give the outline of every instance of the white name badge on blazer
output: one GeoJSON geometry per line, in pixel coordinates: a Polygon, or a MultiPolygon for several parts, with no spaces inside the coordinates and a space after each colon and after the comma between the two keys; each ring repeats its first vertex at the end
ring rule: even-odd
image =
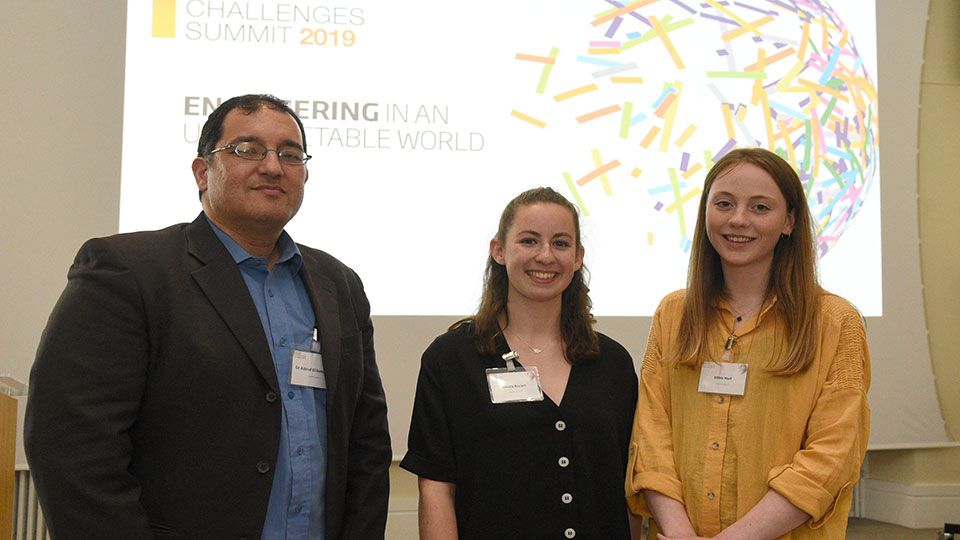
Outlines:
{"type": "Polygon", "coordinates": [[[326,389],[326,382],[321,353],[308,351],[294,350],[292,358],[290,382],[293,385],[303,386],[321,389],[326,389]]]}
{"type": "Polygon", "coordinates": [[[745,392],[745,386],[748,369],[748,365],[744,363],[730,363],[704,362],[701,368],[698,390],[699,392],[742,396],[745,392]]]}
{"type": "Polygon", "coordinates": [[[543,394],[540,384],[538,372],[536,367],[523,368],[519,367],[512,370],[505,368],[490,368],[486,370],[486,374],[492,403],[497,404],[505,403],[543,401],[543,394]]]}

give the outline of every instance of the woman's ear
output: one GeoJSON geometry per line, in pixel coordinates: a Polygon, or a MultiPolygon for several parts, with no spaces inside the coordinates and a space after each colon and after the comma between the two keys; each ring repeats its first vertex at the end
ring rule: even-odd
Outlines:
{"type": "Polygon", "coordinates": [[[796,210],[789,211],[785,220],[784,226],[781,234],[788,236],[792,233],[795,224],[796,210]]]}
{"type": "Polygon", "coordinates": [[[504,254],[504,248],[498,238],[494,238],[490,240],[489,248],[491,257],[500,265],[505,265],[504,254]]]}

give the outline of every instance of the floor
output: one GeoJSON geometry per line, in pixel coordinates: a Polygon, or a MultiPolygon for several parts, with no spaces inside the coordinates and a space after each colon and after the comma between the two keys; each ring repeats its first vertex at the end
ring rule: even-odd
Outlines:
{"type": "MultiPolygon", "coordinates": [[[[911,529],[893,524],[860,518],[849,518],[845,540],[938,540],[940,529],[911,529]]],[[[642,538],[646,538],[646,523],[645,521],[643,532],[642,538]]]]}
{"type": "Polygon", "coordinates": [[[847,530],[846,540],[937,540],[939,529],[911,529],[891,524],[860,518],[850,518],[847,530]]]}

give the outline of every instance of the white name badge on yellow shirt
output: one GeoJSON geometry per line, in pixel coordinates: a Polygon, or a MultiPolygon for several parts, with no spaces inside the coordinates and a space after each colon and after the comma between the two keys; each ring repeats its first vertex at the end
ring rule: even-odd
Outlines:
{"type": "Polygon", "coordinates": [[[512,370],[501,368],[487,368],[486,373],[491,400],[493,404],[521,402],[543,401],[543,394],[539,379],[539,375],[536,367],[520,368],[512,370]]]}
{"type": "Polygon", "coordinates": [[[304,386],[321,389],[326,389],[326,381],[323,367],[321,354],[309,351],[294,350],[292,358],[290,382],[293,385],[304,386]]]}
{"type": "Polygon", "coordinates": [[[698,390],[700,392],[743,396],[744,392],[748,369],[748,365],[743,363],[730,363],[704,362],[701,368],[698,390]]]}

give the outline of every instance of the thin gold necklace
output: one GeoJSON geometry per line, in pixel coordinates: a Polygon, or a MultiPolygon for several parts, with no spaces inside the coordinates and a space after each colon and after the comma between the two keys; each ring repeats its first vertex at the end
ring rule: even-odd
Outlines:
{"type": "Polygon", "coordinates": [[[540,354],[541,353],[548,348],[554,343],[552,342],[546,346],[542,348],[536,348],[531,345],[508,326],[506,329],[507,330],[518,339],[532,351],[536,354],[540,354]]]}
{"type": "Polygon", "coordinates": [[[738,322],[742,322],[744,318],[752,315],[760,311],[764,303],[765,299],[764,299],[756,307],[751,309],[750,311],[746,311],[742,313],[738,313],[738,312],[728,300],[728,304],[733,312],[735,316],[735,320],[738,322]]]}

